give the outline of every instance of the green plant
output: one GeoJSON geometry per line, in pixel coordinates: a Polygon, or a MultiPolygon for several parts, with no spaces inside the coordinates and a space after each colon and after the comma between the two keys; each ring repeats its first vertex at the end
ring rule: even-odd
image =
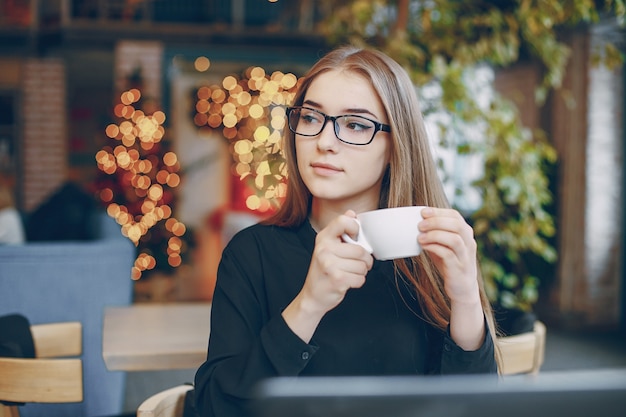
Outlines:
{"type": "MultiPolygon", "coordinates": [[[[409,72],[417,86],[436,80],[442,87],[441,107],[456,119],[469,125],[485,127],[484,143],[453,143],[458,153],[481,152],[485,162],[484,176],[473,184],[481,191],[482,205],[471,216],[479,249],[482,271],[491,301],[504,307],[531,310],[538,297],[539,278],[528,260],[529,256],[536,256],[549,263],[556,261],[557,253],[549,241],[555,232],[554,219],[548,209],[552,197],[549,186],[548,171],[555,162],[556,154],[543,132],[531,132],[522,125],[515,106],[501,97],[495,97],[489,106],[481,106],[470,92],[463,77],[466,70],[484,62],[496,67],[505,67],[522,60],[531,60],[543,68],[544,75],[535,95],[538,104],[542,104],[549,92],[560,88],[569,54],[568,46],[558,40],[560,31],[597,22],[602,14],[616,17],[622,24],[626,8],[623,0],[608,0],[597,2],[585,0],[569,0],[564,2],[523,0],[517,1],[478,1],[432,0],[428,2],[412,0],[385,1],[381,0],[326,1],[326,10],[332,10],[322,22],[320,28],[331,44],[351,43],[377,47],[398,60],[409,72]]],[[[622,63],[622,56],[614,45],[609,44],[602,50],[594,51],[594,59],[610,66],[622,63]]],[[[442,137],[446,136],[446,127],[442,126],[442,137]]]]}
{"type": "Polygon", "coordinates": [[[556,151],[544,140],[534,139],[528,129],[524,129],[513,116],[507,118],[507,114],[514,114],[515,110],[509,103],[499,100],[493,104],[492,113],[487,115],[488,126],[484,151],[485,165],[484,175],[474,184],[481,192],[483,201],[481,207],[471,215],[481,260],[482,273],[485,278],[487,293],[491,301],[505,308],[515,308],[528,311],[538,299],[539,279],[536,272],[526,260],[528,254],[532,254],[551,264],[558,256],[549,239],[556,233],[553,218],[548,208],[552,200],[547,173],[547,169],[556,161],[556,151]]]}

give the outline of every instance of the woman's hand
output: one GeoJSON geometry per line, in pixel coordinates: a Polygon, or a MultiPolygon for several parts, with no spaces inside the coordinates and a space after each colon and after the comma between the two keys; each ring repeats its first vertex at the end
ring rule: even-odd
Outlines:
{"type": "Polygon", "coordinates": [[[474,302],[479,301],[477,274],[477,245],[474,239],[473,229],[466,222],[458,211],[451,209],[433,208],[429,207],[421,211],[423,219],[418,226],[421,233],[418,237],[418,241],[424,251],[428,252],[445,281],[445,291],[452,302],[474,302]]]}
{"type": "Polygon", "coordinates": [[[451,311],[450,328],[451,336],[460,347],[466,350],[474,350],[481,346],[485,334],[484,317],[480,296],[478,277],[477,252],[477,245],[474,237],[473,230],[457,210],[427,207],[421,211],[423,219],[418,226],[421,233],[418,237],[418,241],[424,251],[428,253],[444,280],[444,289],[451,302],[451,311]]]}
{"type": "Polygon", "coordinates": [[[354,212],[350,210],[335,219],[325,228],[318,233],[306,281],[302,290],[320,312],[325,313],[338,305],[343,299],[349,288],[360,288],[364,284],[366,275],[373,265],[373,257],[360,246],[343,242],[341,236],[345,233],[354,237],[359,231],[358,225],[355,220],[356,216],[354,212]]]}
{"type": "Polygon", "coordinates": [[[344,298],[347,291],[351,288],[360,288],[365,282],[365,277],[373,264],[373,257],[364,249],[358,245],[343,242],[341,236],[345,233],[353,237],[358,233],[359,227],[355,220],[356,216],[354,212],[350,210],[343,215],[338,216],[317,234],[314,250],[306,279],[302,290],[294,300],[283,312],[283,316],[290,328],[306,342],[310,340],[319,322],[326,313],[337,306],[344,298]]]}

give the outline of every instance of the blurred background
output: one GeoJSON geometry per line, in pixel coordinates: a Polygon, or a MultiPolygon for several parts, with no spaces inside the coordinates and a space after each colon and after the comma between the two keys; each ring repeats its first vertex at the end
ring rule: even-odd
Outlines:
{"type": "Polygon", "coordinates": [[[626,281],[624,273],[624,104],[624,9],[622,1],[583,2],[451,1],[273,0],[0,0],[0,170],[2,187],[8,191],[24,225],[25,242],[92,239],[91,213],[106,212],[136,246],[136,259],[127,277],[133,281],[133,302],[176,301],[210,301],[222,247],[235,232],[272,212],[284,194],[284,167],[279,144],[285,112],[300,77],[328,49],[347,42],[381,48],[403,64],[414,79],[450,201],[474,224],[490,296],[498,310],[512,309],[536,315],[553,329],[608,332],[623,336],[626,323],[626,281]]]}

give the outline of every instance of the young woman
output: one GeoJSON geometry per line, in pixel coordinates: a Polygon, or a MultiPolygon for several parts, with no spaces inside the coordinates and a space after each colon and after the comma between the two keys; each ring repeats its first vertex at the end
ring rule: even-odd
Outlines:
{"type": "Polygon", "coordinates": [[[245,416],[253,388],[261,379],[280,376],[400,375],[482,373],[497,373],[492,313],[482,287],[472,229],[458,212],[449,208],[430,150],[414,87],[402,66],[378,51],[344,47],[325,55],[306,75],[287,114],[284,149],[288,164],[288,192],[283,205],[272,219],[239,232],[223,250],[212,307],[211,331],[207,361],[196,371],[196,404],[201,416],[245,416]],[[424,204],[419,239],[423,252],[417,257],[391,261],[377,261],[359,245],[343,242],[342,234],[357,235],[356,213],[381,208],[424,204]]]}

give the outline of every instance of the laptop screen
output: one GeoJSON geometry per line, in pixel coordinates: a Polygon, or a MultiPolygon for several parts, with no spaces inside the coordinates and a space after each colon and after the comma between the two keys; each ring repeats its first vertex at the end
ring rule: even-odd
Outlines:
{"type": "Polygon", "coordinates": [[[467,417],[472,416],[493,417],[622,417],[626,416],[626,368],[585,371],[545,372],[535,375],[522,375],[499,378],[494,375],[382,377],[310,377],[269,379],[259,385],[254,406],[258,417],[467,417]]]}

